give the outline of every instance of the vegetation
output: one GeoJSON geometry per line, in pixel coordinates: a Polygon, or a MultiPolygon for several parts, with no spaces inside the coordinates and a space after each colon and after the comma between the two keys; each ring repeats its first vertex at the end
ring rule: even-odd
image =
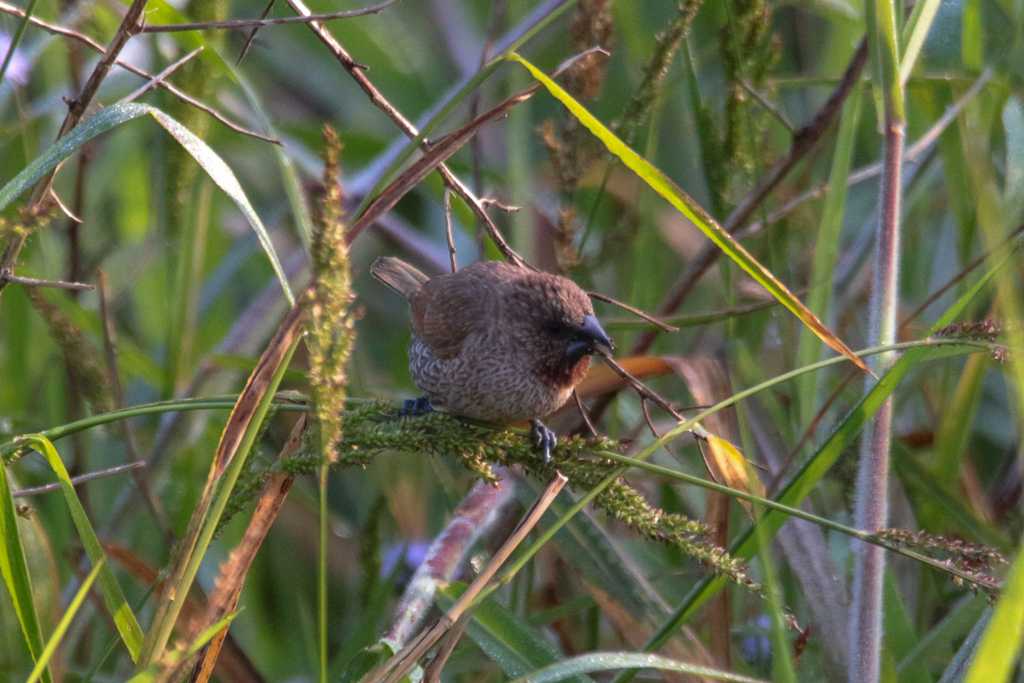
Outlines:
{"type": "Polygon", "coordinates": [[[1021,426],[1024,422],[1021,255],[1024,202],[1024,9],[1005,0],[629,2],[607,0],[389,1],[378,4],[137,0],[0,3],[0,610],[0,680],[72,681],[726,680],[1020,681],[1024,610],[1021,426]],[[616,344],[616,357],[598,357],[574,400],[548,422],[561,435],[551,463],[543,463],[524,425],[482,425],[439,413],[413,417],[398,410],[416,392],[406,371],[407,307],[367,275],[378,255],[395,254],[434,274],[486,257],[565,274],[586,288],[616,344]]]}

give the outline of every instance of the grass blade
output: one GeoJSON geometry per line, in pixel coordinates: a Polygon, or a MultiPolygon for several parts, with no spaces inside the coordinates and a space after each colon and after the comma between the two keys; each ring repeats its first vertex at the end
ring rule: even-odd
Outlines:
{"type": "MultiPolygon", "coordinates": [[[[506,608],[489,598],[483,601],[475,608],[467,628],[468,635],[507,676],[521,676],[534,669],[556,663],[560,657],[558,651],[531,626],[524,622],[506,608]]],[[[437,593],[437,601],[442,610],[448,610],[465,590],[465,584],[454,584],[437,593]]],[[[591,680],[576,673],[564,676],[579,681],[591,680]]]]}
{"type": "Polygon", "coordinates": [[[565,680],[573,675],[621,669],[648,669],[684,673],[701,679],[725,681],[739,683],[761,683],[763,679],[758,679],[676,660],[658,655],[630,652],[595,652],[566,659],[557,663],[534,671],[513,681],[513,683],[550,683],[565,680]]]}
{"type": "Polygon", "coordinates": [[[160,110],[149,106],[148,113],[190,154],[218,187],[231,198],[251,226],[264,250],[290,304],[294,305],[295,301],[285,274],[266,228],[252,206],[233,171],[204,141],[175,120],[160,110]]]}
{"type": "MultiPolygon", "coordinates": [[[[857,89],[849,98],[843,107],[829,179],[829,187],[833,188],[826,197],[819,230],[816,236],[810,280],[811,286],[807,294],[807,306],[823,319],[827,319],[832,300],[833,289],[832,285],[838,254],[839,242],[846,202],[849,173],[854,150],[862,97],[861,90],[857,89]]],[[[798,426],[802,427],[810,423],[815,411],[815,401],[820,374],[806,375],[799,380],[796,389],[799,402],[798,426]]],[[[820,348],[807,333],[802,333],[799,338],[796,360],[798,366],[810,364],[820,358],[820,348]]]]}
{"type": "MultiPolygon", "coordinates": [[[[936,356],[939,349],[922,347],[911,349],[894,363],[814,454],[793,477],[776,498],[778,502],[797,508],[829,470],[846,448],[851,445],[863,426],[877,411],[913,366],[936,356]]],[[[645,649],[650,651],[661,646],[675,630],[692,616],[697,609],[724,587],[726,580],[718,575],[704,579],[693,588],[669,619],[647,643],[645,649]]],[[[1023,244],[1019,238],[995,260],[993,265],[946,310],[932,326],[932,333],[956,320],[971,301],[1012,258],[1023,244]]],[[[750,527],[730,548],[730,554],[739,558],[750,558],[757,549],[757,535],[762,532],[750,527]]],[[[785,521],[781,513],[769,509],[759,522],[767,531],[763,537],[770,540],[785,521]]],[[[625,674],[615,679],[620,683],[631,679],[633,675],[625,674]]]]}
{"type": "MultiPolygon", "coordinates": [[[[17,516],[5,466],[0,462],[0,573],[9,594],[28,650],[33,660],[38,662],[43,650],[42,635],[38,617],[32,597],[32,584],[21,538],[17,525],[17,516]]],[[[43,678],[48,682],[52,680],[46,671],[43,678]]]]}
{"type": "Polygon", "coordinates": [[[100,134],[143,115],[149,115],[189,153],[217,186],[229,196],[245,217],[256,234],[290,303],[295,303],[287,279],[266,229],[252,206],[233,171],[207,144],[173,118],[155,107],[137,103],[121,103],[106,108],[78,125],[68,134],[58,140],[0,189],[0,211],[7,207],[14,199],[32,187],[90,140],[100,134]]]}
{"type": "Polygon", "coordinates": [[[572,115],[604,144],[610,152],[641,178],[648,186],[661,196],[702,231],[707,237],[748,274],[789,310],[822,341],[867,373],[867,367],[842,340],[834,334],[779,280],[723,228],[694,200],[661,171],[628,146],[568,93],[536,67],[515,52],[508,58],[520,64],[569,110],[572,115]]]}
{"type": "Polygon", "coordinates": [[[278,332],[268,345],[238,398],[227,421],[211,465],[207,480],[179,549],[165,594],[168,599],[161,601],[146,638],[141,659],[142,665],[149,665],[160,657],[170,638],[176,622],[232,492],[255,441],[286,369],[301,337],[302,308],[293,308],[282,322],[278,332]]]}
{"type": "MultiPolygon", "coordinates": [[[[105,553],[81,503],[59,454],[50,440],[44,436],[36,434],[24,437],[19,440],[21,444],[33,447],[43,455],[50,467],[57,476],[73,522],[83,546],[92,563],[100,566],[105,558],[105,553]]],[[[113,620],[116,628],[133,661],[137,662],[143,641],[143,633],[135,616],[127,602],[118,581],[108,566],[102,565],[99,571],[99,587],[103,601],[113,620]]]]}
{"type": "Polygon", "coordinates": [[[177,651],[170,653],[163,665],[153,664],[129,679],[127,683],[153,683],[157,681],[165,680],[166,676],[160,674],[172,670],[177,664],[190,658],[196,654],[212,640],[219,633],[229,626],[238,613],[234,612],[226,616],[200,633],[184,651],[177,651]]]}
{"type": "Polygon", "coordinates": [[[900,82],[905,84],[909,78],[918,58],[932,23],[939,8],[940,4],[939,0],[922,0],[915,4],[911,16],[904,28],[904,48],[899,67],[900,82]]]}
{"type": "Polygon", "coordinates": [[[1000,598],[992,614],[991,619],[981,640],[965,679],[966,683],[979,683],[1009,680],[1013,667],[1024,641],[1024,551],[1021,551],[1014,562],[1000,598]]]}
{"type": "Polygon", "coordinates": [[[64,636],[92,586],[99,575],[105,563],[105,557],[95,564],[68,606],[47,643],[28,678],[26,683],[34,683],[40,679],[50,659],[64,636]]]}
{"type": "Polygon", "coordinates": [[[2,84],[10,64],[29,24],[38,0],[31,0],[25,10],[25,14],[8,46],[8,48],[0,68],[0,84],[2,84]]]}
{"type": "Polygon", "coordinates": [[[123,103],[107,107],[79,124],[70,132],[56,141],[12,179],[0,188],[0,212],[4,209],[15,199],[33,186],[89,141],[101,134],[147,113],[150,108],[146,105],[131,103],[123,103]]]}

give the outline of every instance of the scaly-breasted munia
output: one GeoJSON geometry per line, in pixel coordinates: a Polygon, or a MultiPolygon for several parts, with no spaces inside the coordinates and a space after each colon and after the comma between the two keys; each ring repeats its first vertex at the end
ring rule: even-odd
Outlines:
{"type": "Polygon", "coordinates": [[[589,296],[570,279],[494,261],[477,262],[456,272],[431,278],[399,258],[381,257],[371,265],[371,274],[410,302],[413,335],[409,353],[409,369],[415,383],[427,396],[406,405],[407,409],[424,410],[433,407],[458,416],[503,424],[529,420],[536,440],[547,461],[555,444],[554,434],[539,421],[562,406],[589,369],[590,356],[600,346],[610,349],[614,346],[596,318],[589,296]]]}

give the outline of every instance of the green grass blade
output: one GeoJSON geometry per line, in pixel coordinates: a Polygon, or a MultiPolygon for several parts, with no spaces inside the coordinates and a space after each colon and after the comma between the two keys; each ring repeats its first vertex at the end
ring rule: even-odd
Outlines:
{"type": "Polygon", "coordinates": [[[123,103],[110,106],[78,125],[67,135],[61,138],[0,189],[0,211],[7,207],[13,200],[33,186],[90,140],[102,133],[145,114],[149,115],[187,151],[220,189],[229,196],[250,224],[264,250],[289,302],[293,304],[294,300],[281,264],[265,227],[252,206],[233,171],[205,142],[164,112],[151,106],[137,103],[123,103]]]}
{"type": "Polygon", "coordinates": [[[82,122],[66,135],[55,142],[12,179],[0,188],[0,212],[4,209],[15,199],[28,190],[89,141],[101,134],[147,113],[150,108],[146,105],[131,103],[108,106],[82,122]]]}
{"type": "MultiPolygon", "coordinates": [[[[243,399],[246,391],[262,391],[256,406],[245,406],[253,412],[239,417],[245,421],[236,445],[231,445],[224,452],[224,433],[215,458],[223,456],[231,458],[227,463],[213,462],[208,486],[213,487],[209,496],[204,492],[180,547],[171,578],[169,590],[171,595],[187,596],[198,573],[203,558],[208,550],[227,504],[260,431],[281,381],[301,338],[300,334],[295,334],[279,357],[275,354],[268,362],[279,364],[263,368],[270,372],[266,384],[255,388],[248,384],[239,401],[243,399]],[[221,473],[215,475],[215,469],[225,467],[221,473]]],[[[182,599],[161,603],[146,638],[141,660],[143,665],[148,665],[159,659],[171,637],[174,627],[184,603],[182,599]]],[[[250,384],[260,370],[259,365],[249,379],[250,384]]],[[[229,425],[238,407],[237,401],[229,420],[229,425]]],[[[284,343],[275,337],[271,344],[284,343]]]]}
{"type": "MultiPolygon", "coordinates": [[[[502,670],[508,676],[522,676],[535,669],[556,663],[560,658],[560,653],[532,627],[493,599],[486,599],[474,608],[467,632],[471,638],[502,670]]],[[[439,591],[437,601],[442,609],[448,609],[465,589],[465,584],[456,583],[439,591]]],[[[591,679],[578,673],[568,677],[580,683],[591,679]]]]}
{"type": "Polygon", "coordinates": [[[949,660],[954,650],[953,644],[961,641],[986,611],[986,599],[978,595],[967,595],[955,604],[945,617],[929,631],[923,635],[915,647],[898,663],[897,674],[919,665],[928,666],[949,660]]]}
{"type": "Polygon", "coordinates": [[[965,679],[966,683],[984,683],[1009,680],[1015,662],[1024,642],[1024,551],[1020,551],[1014,562],[999,599],[992,614],[991,620],[982,638],[965,679]]]}
{"type": "MultiPolygon", "coordinates": [[[[34,602],[30,574],[20,534],[17,525],[17,515],[4,464],[0,464],[0,572],[14,608],[26,646],[33,660],[38,662],[43,650],[42,634],[34,602]]],[[[44,680],[48,681],[52,680],[47,671],[44,675],[44,680]]]]}
{"type": "MultiPolygon", "coordinates": [[[[847,194],[848,178],[854,150],[862,100],[860,88],[851,94],[842,111],[829,179],[829,187],[833,188],[826,197],[819,230],[816,237],[810,281],[811,287],[807,294],[807,307],[825,320],[831,306],[833,290],[832,283],[839,250],[839,239],[842,226],[847,194]]],[[[803,376],[798,382],[796,389],[799,400],[799,428],[809,424],[814,415],[817,390],[820,374],[803,376]]],[[[809,365],[820,358],[821,349],[805,330],[800,336],[796,360],[798,366],[809,365]]]]}
{"type": "Polygon", "coordinates": [[[910,18],[904,27],[903,35],[904,48],[899,67],[900,71],[900,82],[905,84],[910,77],[940,4],[939,0],[922,0],[915,4],[910,18]]]}
{"type": "MultiPolygon", "coordinates": [[[[21,444],[30,446],[38,450],[44,457],[50,467],[57,476],[73,522],[83,546],[92,563],[99,565],[105,558],[105,553],[80,501],[61,458],[50,440],[43,435],[29,435],[20,440],[21,444]]],[[[141,628],[125,598],[124,594],[112,571],[105,563],[100,569],[99,586],[102,598],[133,661],[137,661],[142,644],[143,637],[141,628]]]]}
{"type": "Polygon", "coordinates": [[[0,65],[0,84],[2,84],[10,64],[29,24],[34,12],[38,0],[31,0],[25,9],[25,13],[17,28],[0,65]]]}
{"type": "Polygon", "coordinates": [[[162,665],[154,664],[128,679],[128,683],[153,683],[161,679],[160,675],[162,671],[175,666],[180,662],[191,657],[196,654],[212,640],[215,636],[232,622],[239,612],[234,612],[226,616],[201,632],[185,651],[176,650],[169,655],[167,662],[162,665]]]}
{"type": "Polygon", "coordinates": [[[160,110],[149,106],[147,111],[196,161],[218,187],[229,196],[250,224],[267,256],[289,303],[294,305],[294,297],[288,284],[287,279],[269,235],[264,225],[252,206],[233,171],[204,141],[175,120],[160,110]]]}
{"type": "MultiPolygon", "coordinates": [[[[777,498],[778,502],[797,508],[843,453],[853,442],[862,428],[878,410],[913,366],[940,355],[941,349],[921,347],[911,349],[894,363],[782,490],[777,498]]],[[[645,645],[645,650],[651,651],[661,646],[675,630],[692,616],[697,609],[724,587],[726,580],[719,576],[711,576],[704,579],[694,587],[667,621],[645,645]]],[[[1021,246],[1022,242],[1019,238],[1013,245],[998,257],[990,268],[973,283],[939,318],[931,328],[931,333],[955,321],[972,300],[1012,258],[1021,246]]],[[[729,552],[739,558],[750,558],[757,549],[757,532],[751,527],[732,544],[729,552]]],[[[783,514],[769,509],[758,523],[768,529],[765,538],[771,539],[785,521],[783,514]]],[[[621,683],[633,677],[629,674],[618,677],[617,682],[621,683]]]]}
{"type": "Polygon", "coordinates": [[[723,228],[694,200],[661,171],[628,146],[568,93],[536,67],[516,53],[511,53],[509,59],[520,64],[569,110],[572,115],[604,144],[610,152],[641,178],[647,185],[693,223],[717,246],[749,275],[762,286],[826,344],[866,371],[866,367],[847,345],[833,333],[777,278],[723,228]]]}
{"type": "Polygon", "coordinates": [[[68,606],[49,639],[27,680],[26,683],[34,683],[41,678],[51,658],[67,631],[103,567],[105,563],[105,557],[95,564],[68,606]]]}
{"type": "Polygon", "coordinates": [[[763,683],[763,680],[672,659],[658,655],[630,652],[595,652],[577,656],[531,672],[515,680],[511,683],[551,683],[564,680],[576,674],[598,672],[621,669],[646,669],[684,673],[701,679],[725,681],[736,683],[763,683]]]}

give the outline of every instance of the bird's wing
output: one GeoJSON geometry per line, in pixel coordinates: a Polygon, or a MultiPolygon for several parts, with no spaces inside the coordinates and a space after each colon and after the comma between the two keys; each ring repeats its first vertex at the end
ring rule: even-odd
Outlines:
{"type": "Polygon", "coordinates": [[[450,359],[458,354],[466,337],[476,331],[484,329],[490,319],[497,317],[499,303],[492,274],[475,264],[456,273],[435,277],[426,283],[411,301],[413,330],[420,339],[430,347],[436,357],[443,359],[450,359]]]}

